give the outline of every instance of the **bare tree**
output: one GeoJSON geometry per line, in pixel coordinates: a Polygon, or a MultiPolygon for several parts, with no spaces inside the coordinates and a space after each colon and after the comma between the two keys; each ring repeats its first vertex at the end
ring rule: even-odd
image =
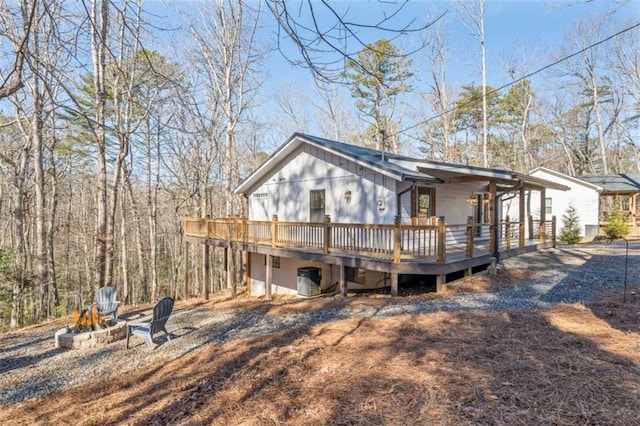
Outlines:
{"type": "MultiPolygon", "coordinates": [[[[315,78],[327,82],[342,82],[344,67],[347,59],[355,60],[356,54],[364,49],[368,42],[361,39],[359,33],[363,30],[376,30],[384,35],[391,43],[400,36],[421,32],[443,16],[445,12],[432,22],[420,25],[416,17],[404,22],[400,17],[409,1],[393,2],[379,1],[375,9],[379,14],[372,14],[370,20],[359,17],[352,21],[348,6],[337,5],[325,0],[305,0],[297,4],[281,0],[270,0],[265,3],[278,24],[277,36],[278,48],[284,57],[293,65],[309,69],[315,78]],[[289,54],[284,46],[288,42],[292,42],[300,56],[296,57],[289,54]]],[[[365,71],[364,66],[361,71],[365,71]]]]}
{"type": "Polygon", "coordinates": [[[482,79],[482,147],[483,167],[489,167],[488,154],[488,147],[487,88],[486,78],[487,74],[486,63],[486,42],[484,25],[484,21],[486,9],[486,0],[479,0],[467,1],[461,0],[456,2],[460,11],[460,15],[463,23],[478,41],[480,45],[481,63],[480,67],[482,79]]]}
{"type": "Polygon", "coordinates": [[[34,25],[35,18],[38,8],[39,0],[21,0],[19,4],[19,14],[12,11],[8,3],[4,0],[0,4],[0,37],[7,37],[14,48],[14,57],[9,69],[4,71],[0,71],[0,78],[2,82],[0,85],[0,99],[6,98],[14,94],[24,87],[23,78],[23,74],[25,58],[29,51],[29,44],[30,34],[34,25]],[[11,19],[18,15],[21,19],[13,20],[11,19]]]}

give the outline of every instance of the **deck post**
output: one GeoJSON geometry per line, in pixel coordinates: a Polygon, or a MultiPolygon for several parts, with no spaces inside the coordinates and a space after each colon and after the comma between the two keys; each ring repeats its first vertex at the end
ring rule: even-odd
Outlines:
{"type": "Polygon", "coordinates": [[[489,252],[493,254],[498,251],[499,229],[499,222],[496,216],[498,198],[496,193],[497,191],[497,185],[495,180],[490,180],[489,185],[490,198],[488,206],[488,217],[490,226],[489,241],[489,252]]]}
{"type": "Polygon", "coordinates": [[[519,228],[519,247],[525,247],[525,231],[524,227],[525,221],[525,191],[524,187],[519,190],[519,228]]]}
{"type": "MultiPolygon", "coordinates": [[[[205,243],[203,246],[203,269],[204,273],[203,282],[203,288],[206,301],[209,300],[210,296],[209,292],[210,278],[210,252],[208,244],[205,243]]],[[[226,249],[225,252],[226,255],[226,249]]]]}
{"type": "Polygon", "coordinates": [[[540,243],[545,243],[547,238],[546,237],[546,195],[544,187],[540,192],[540,221],[539,225],[540,227],[539,231],[540,239],[540,243]]]}
{"type": "Polygon", "coordinates": [[[555,248],[556,248],[556,238],[557,240],[556,230],[557,222],[556,217],[554,214],[552,217],[552,224],[551,229],[552,237],[551,235],[552,241],[552,247],[555,248]]]}
{"type": "Polygon", "coordinates": [[[444,288],[446,281],[446,276],[445,274],[441,274],[436,276],[436,293],[441,292],[445,289],[444,288]]]}
{"type": "Polygon", "coordinates": [[[467,222],[466,233],[466,254],[467,258],[472,258],[474,253],[474,220],[473,216],[468,216],[467,222]]]}
{"type": "Polygon", "coordinates": [[[444,216],[439,216],[437,224],[438,226],[438,262],[444,264],[446,261],[446,225],[444,216]]]}
{"type": "Polygon", "coordinates": [[[400,216],[395,216],[394,221],[394,240],[393,255],[394,263],[398,264],[401,260],[401,221],[400,216]]]}
{"type": "Polygon", "coordinates": [[[339,265],[340,272],[339,279],[339,287],[341,296],[346,297],[347,295],[348,290],[347,285],[346,270],[346,266],[342,265],[339,265]]]}
{"type": "Polygon", "coordinates": [[[184,258],[183,262],[184,268],[184,294],[185,300],[189,300],[189,271],[190,267],[189,260],[189,242],[185,241],[184,244],[184,258]]]}
{"type": "Polygon", "coordinates": [[[266,262],[265,269],[266,267],[265,282],[265,297],[266,301],[271,301],[272,299],[272,256],[268,254],[266,256],[266,262]]]}
{"type": "Polygon", "coordinates": [[[398,295],[399,287],[398,283],[399,279],[399,274],[397,273],[391,273],[391,296],[393,297],[397,297],[398,295]]]}
{"type": "Polygon", "coordinates": [[[509,216],[507,214],[505,224],[505,232],[506,248],[507,250],[511,249],[511,239],[512,235],[511,230],[511,225],[509,216]]]}
{"type": "Polygon", "coordinates": [[[323,223],[323,236],[324,234],[323,243],[323,249],[325,254],[329,254],[329,249],[331,245],[331,241],[330,240],[331,236],[330,229],[330,221],[331,223],[330,215],[325,215],[323,223]]]}
{"type": "Polygon", "coordinates": [[[226,275],[226,288],[231,290],[232,298],[237,298],[235,281],[236,280],[235,273],[235,264],[234,260],[235,254],[235,250],[231,247],[225,248],[226,256],[225,255],[226,263],[225,267],[226,275]]]}
{"type": "Polygon", "coordinates": [[[274,249],[277,245],[278,237],[278,216],[273,214],[272,219],[271,230],[272,242],[272,246],[274,249]]]}
{"type": "Polygon", "coordinates": [[[528,227],[529,239],[532,240],[533,240],[534,233],[533,226],[533,217],[534,216],[530,215],[528,217],[528,227]]]}
{"type": "Polygon", "coordinates": [[[243,282],[245,283],[245,287],[248,294],[251,295],[251,254],[246,251],[242,251],[243,261],[243,282]]]}

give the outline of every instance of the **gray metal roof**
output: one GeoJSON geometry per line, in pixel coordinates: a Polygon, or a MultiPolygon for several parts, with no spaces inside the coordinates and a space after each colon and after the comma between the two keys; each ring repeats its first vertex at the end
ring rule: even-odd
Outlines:
{"type": "Polygon", "coordinates": [[[433,183],[452,182],[461,179],[495,179],[507,185],[511,185],[521,182],[535,188],[553,188],[561,190],[568,190],[566,186],[531,176],[503,170],[453,164],[417,159],[401,155],[336,141],[320,137],[299,133],[295,133],[270,156],[263,164],[235,189],[236,193],[246,193],[281,160],[291,153],[302,143],[311,144],[340,156],[347,158],[400,181],[406,180],[433,183]]]}
{"type": "Polygon", "coordinates": [[[604,175],[581,176],[577,178],[582,180],[602,187],[607,192],[640,192],[640,174],[608,174],[604,175]]]}

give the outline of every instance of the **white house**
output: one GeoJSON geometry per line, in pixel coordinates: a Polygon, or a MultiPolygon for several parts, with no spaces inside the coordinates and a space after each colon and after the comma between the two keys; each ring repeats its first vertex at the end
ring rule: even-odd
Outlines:
{"type": "MultiPolygon", "coordinates": [[[[349,290],[389,287],[392,294],[397,294],[399,286],[419,277],[432,280],[437,287],[461,273],[470,273],[473,269],[487,264],[492,256],[500,255],[506,257],[552,244],[551,226],[542,214],[538,221],[542,230],[534,242],[524,237],[523,221],[510,223],[508,231],[498,225],[502,198],[512,194],[536,193],[541,200],[548,188],[565,191],[566,186],[538,177],[506,171],[421,160],[303,134],[295,133],[234,191],[246,197],[248,218],[185,219],[186,242],[210,244],[247,253],[246,277],[251,294],[300,293],[300,276],[311,273],[322,291],[338,289],[344,294],[349,290]]],[[[524,202],[517,206],[524,212],[524,202]]]]}

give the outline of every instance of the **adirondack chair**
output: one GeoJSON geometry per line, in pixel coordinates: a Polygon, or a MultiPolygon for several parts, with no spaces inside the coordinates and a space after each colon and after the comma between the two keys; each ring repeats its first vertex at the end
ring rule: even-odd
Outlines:
{"type": "Polygon", "coordinates": [[[152,349],[154,348],[153,336],[158,332],[163,331],[167,340],[170,341],[170,336],[166,329],[166,323],[172,311],[174,304],[174,299],[170,297],[166,297],[162,299],[154,306],[151,321],[145,322],[127,322],[126,344],[126,348],[129,349],[129,339],[132,334],[142,338],[146,341],[148,346],[152,349]]]}
{"type": "Polygon", "coordinates": [[[102,287],[96,291],[95,296],[96,305],[98,314],[104,316],[109,315],[113,315],[113,317],[116,321],[118,318],[118,309],[120,302],[116,300],[116,289],[112,287],[106,286],[102,287]]]}

